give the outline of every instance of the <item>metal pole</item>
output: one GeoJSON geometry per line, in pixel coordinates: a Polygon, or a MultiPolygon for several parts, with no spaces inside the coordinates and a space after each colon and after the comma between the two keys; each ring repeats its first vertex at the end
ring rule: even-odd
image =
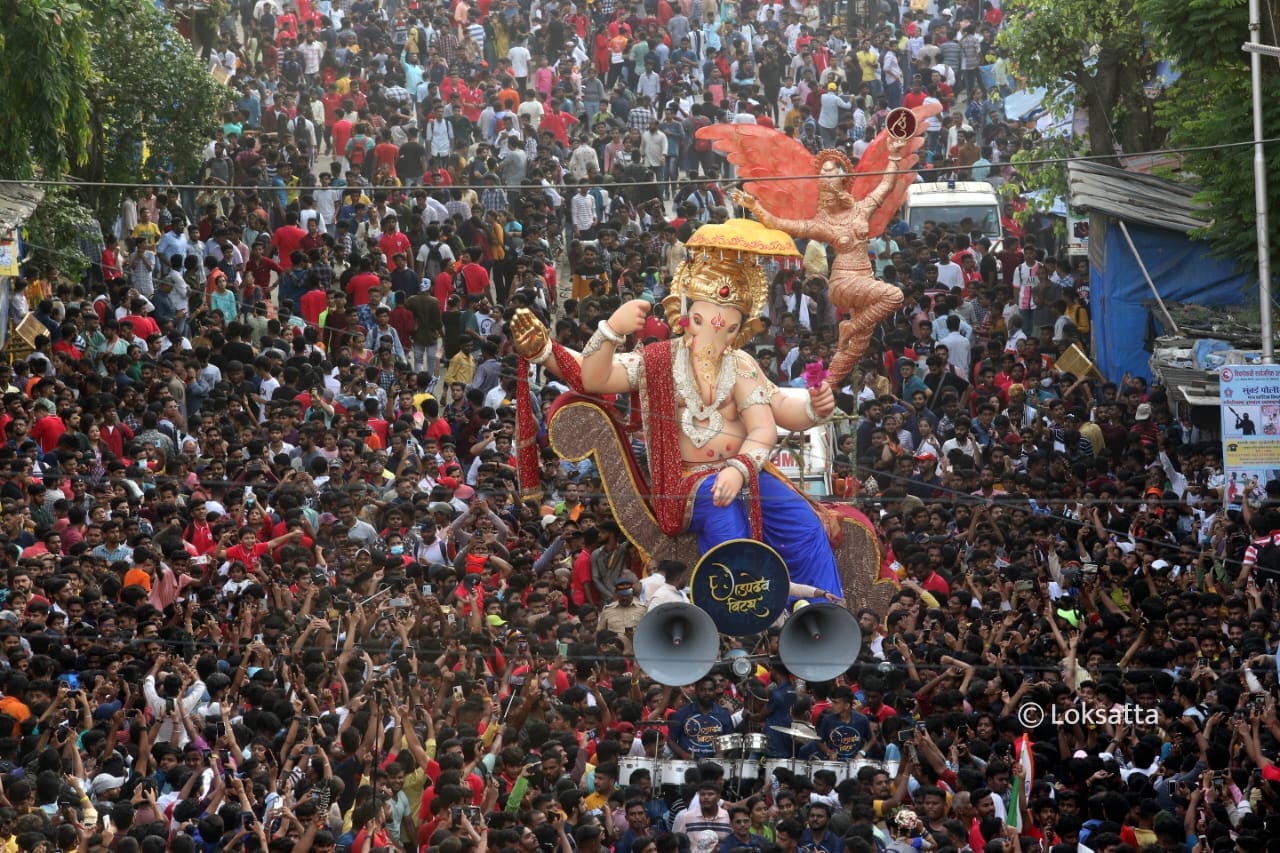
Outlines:
{"type": "MultiPolygon", "coordinates": [[[[1269,208],[1263,139],[1262,54],[1256,50],[1250,50],[1254,150],[1253,155],[1259,289],[1262,357],[1264,363],[1274,363],[1273,343],[1271,289],[1271,263],[1269,237],[1269,208]]],[[[1248,0],[1250,46],[1261,46],[1261,0],[1248,0]]]]}
{"type": "Polygon", "coordinates": [[[1161,297],[1155,284],[1132,240],[1126,224],[1123,220],[1118,220],[1118,225],[1149,287],[1155,298],[1156,302],[1168,325],[1173,335],[1181,336],[1180,330],[1161,297]]]}

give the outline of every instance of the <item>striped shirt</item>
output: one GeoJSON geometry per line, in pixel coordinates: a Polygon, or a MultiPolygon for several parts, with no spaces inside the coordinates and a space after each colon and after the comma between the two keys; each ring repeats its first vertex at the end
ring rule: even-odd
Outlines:
{"type": "Polygon", "coordinates": [[[1245,551],[1242,560],[1242,565],[1246,567],[1252,567],[1257,563],[1258,553],[1269,543],[1273,543],[1280,547],[1280,530],[1277,530],[1258,538],[1253,539],[1245,551]]]}
{"type": "Polygon", "coordinates": [[[673,833],[683,833],[691,836],[695,833],[710,830],[716,832],[721,842],[733,832],[728,812],[723,806],[718,806],[717,814],[710,818],[706,817],[703,813],[700,804],[695,800],[694,804],[677,815],[672,827],[673,833]]]}

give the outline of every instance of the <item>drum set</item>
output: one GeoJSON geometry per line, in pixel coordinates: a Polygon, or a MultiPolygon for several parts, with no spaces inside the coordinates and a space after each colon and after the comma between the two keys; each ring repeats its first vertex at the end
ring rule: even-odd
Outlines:
{"type": "MultiPolygon", "coordinates": [[[[872,766],[884,769],[896,776],[898,763],[861,759],[843,761],[764,757],[768,746],[768,736],[763,733],[725,734],[716,738],[716,756],[698,761],[627,756],[619,759],[620,783],[629,785],[632,774],[639,769],[648,771],[655,793],[665,787],[685,785],[701,763],[712,762],[722,766],[726,780],[743,795],[772,783],[777,776],[776,771],[783,770],[795,777],[810,779],[817,771],[828,770],[835,774],[837,784],[856,775],[863,766],[872,766]]],[[[820,740],[815,729],[797,721],[792,727],[773,726],[772,729],[793,739],[793,743],[810,742],[820,740]]]]}

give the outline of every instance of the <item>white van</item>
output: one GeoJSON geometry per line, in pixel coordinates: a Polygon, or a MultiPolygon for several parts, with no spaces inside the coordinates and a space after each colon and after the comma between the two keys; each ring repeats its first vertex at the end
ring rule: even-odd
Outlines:
{"type": "Polygon", "coordinates": [[[990,183],[979,181],[953,182],[917,182],[909,187],[901,215],[914,234],[923,234],[925,222],[933,221],[942,229],[955,233],[979,232],[991,241],[993,251],[999,251],[1002,243],[1001,212],[1001,199],[990,183]]]}

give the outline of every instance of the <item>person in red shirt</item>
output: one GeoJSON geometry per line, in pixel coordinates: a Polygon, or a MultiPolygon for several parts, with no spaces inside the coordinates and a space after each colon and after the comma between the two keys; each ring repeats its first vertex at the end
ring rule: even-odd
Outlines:
{"type": "Polygon", "coordinates": [[[378,173],[384,172],[393,178],[397,177],[396,168],[399,151],[399,147],[392,142],[390,129],[383,128],[379,135],[379,141],[373,150],[375,169],[378,173]]]}
{"type": "Polygon", "coordinates": [[[306,236],[306,232],[299,225],[299,214],[295,211],[289,211],[286,215],[286,224],[275,231],[272,237],[272,246],[276,248],[281,268],[288,270],[291,266],[291,256],[293,252],[301,249],[303,240],[306,236]]]}
{"type": "Polygon", "coordinates": [[[153,334],[160,334],[161,331],[156,321],[142,313],[146,309],[147,302],[140,297],[130,300],[130,313],[119,319],[120,323],[128,322],[132,327],[134,334],[141,338],[145,339],[153,334]]]}
{"type": "Polygon", "coordinates": [[[32,439],[39,443],[42,453],[50,453],[56,449],[58,441],[66,431],[66,426],[57,414],[55,405],[52,401],[42,398],[35,403],[35,422],[31,425],[29,434],[32,439]]]}
{"type": "MultiPolygon", "coordinates": [[[[293,540],[303,538],[303,531],[299,528],[264,543],[257,542],[257,530],[251,526],[244,526],[238,532],[238,544],[225,548],[226,538],[214,552],[214,558],[221,560],[243,563],[252,572],[260,567],[262,557],[293,540]]],[[[229,531],[225,536],[229,537],[233,535],[229,531]]]]}
{"type": "Polygon", "coordinates": [[[569,129],[579,123],[578,119],[570,114],[560,109],[560,100],[554,97],[548,97],[547,101],[549,109],[543,116],[539,129],[550,131],[561,144],[567,146],[569,145],[569,129]]]}
{"type": "Polygon", "coordinates": [[[570,596],[575,607],[580,607],[587,603],[595,607],[600,607],[599,593],[592,580],[591,569],[591,551],[599,543],[599,531],[594,527],[582,531],[583,541],[583,548],[574,559],[572,570],[570,596]]]}
{"type": "Polygon", "coordinates": [[[915,74],[913,76],[910,90],[903,96],[902,107],[909,109],[913,109],[922,105],[928,95],[923,90],[923,80],[921,74],[915,74]]]}
{"type": "Polygon", "coordinates": [[[122,268],[120,254],[117,247],[117,238],[113,235],[108,235],[105,240],[105,247],[102,254],[102,273],[104,280],[109,286],[119,282],[122,277],[122,268]]]}
{"type": "Polygon", "coordinates": [[[383,234],[379,241],[379,247],[386,258],[394,258],[397,253],[402,253],[406,258],[412,256],[412,246],[408,237],[398,230],[398,218],[394,212],[389,212],[382,218],[381,225],[383,234]]]}
{"type": "MultiPolygon", "coordinates": [[[[331,133],[332,152],[338,156],[345,156],[346,146],[353,133],[353,124],[346,116],[347,110],[339,107],[335,112],[335,119],[332,124],[331,133]]],[[[340,100],[344,96],[338,95],[340,100]]]]}
{"type": "Polygon", "coordinates": [[[320,315],[328,308],[329,295],[323,288],[317,285],[304,293],[300,299],[299,313],[309,326],[319,327],[320,315]]]}
{"type": "MultiPolygon", "coordinates": [[[[314,217],[307,220],[306,234],[301,242],[301,250],[309,254],[313,250],[318,250],[324,246],[324,239],[325,235],[320,231],[318,218],[314,217]]],[[[258,279],[255,275],[255,281],[261,281],[264,279],[258,279]]]]}
{"type": "Polygon", "coordinates": [[[356,307],[368,304],[369,300],[369,293],[371,289],[380,285],[381,279],[373,270],[373,261],[370,255],[364,255],[359,262],[359,271],[347,284],[346,291],[351,299],[352,305],[356,307]]]}
{"type": "Polygon", "coordinates": [[[949,597],[950,593],[949,585],[940,575],[935,572],[926,553],[914,553],[906,559],[906,566],[908,573],[919,587],[933,594],[935,598],[944,601],[949,597]]]}
{"type": "Polygon", "coordinates": [[[265,244],[256,240],[250,248],[250,259],[246,262],[244,270],[245,274],[252,274],[254,282],[267,283],[271,281],[270,275],[273,272],[280,276],[283,272],[282,267],[265,254],[265,244]]]}
{"type": "Polygon", "coordinates": [[[207,520],[207,504],[203,501],[195,501],[191,507],[191,520],[183,531],[183,540],[190,544],[195,551],[196,556],[204,556],[210,554],[215,548],[217,544],[210,525],[207,520]]]}
{"type": "Polygon", "coordinates": [[[465,284],[467,296],[480,295],[488,295],[491,285],[489,274],[480,262],[484,251],[478,247],[473,247],[468,250],[468,262],[464,264],[461,270],[465,284]]]}

